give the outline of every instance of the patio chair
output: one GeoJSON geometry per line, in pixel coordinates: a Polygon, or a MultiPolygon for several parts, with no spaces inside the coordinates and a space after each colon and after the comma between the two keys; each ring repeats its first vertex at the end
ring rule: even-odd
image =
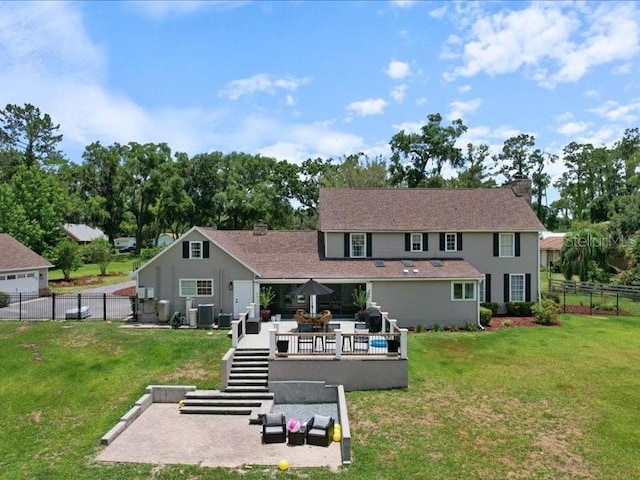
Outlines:
{"type": "Polygon", "coordinates": [[[332,323],[328,323],[326,327],[326,332],[332,334],[325,336],[324,343],[324,351],[335,351],[336,347],[336,343],[335,330],[340,329],[340,323],[334,322],[332,323]]]}
{"type": "Polygon", "coordinates": [[[309,445],[314,445],[328,447],[333,440],[334,430],[334,419],[329,416],[324,416],[316,414],[307,422],[306,429],[306,443],[309,445]]]}
{"type": "MultiPolygon", "coordinates": [[[[315,344],[315,336],[311,335],[299,335],[297,341],[298,353],[313,352],[315,344]]],[[[298,325],[298,333],[313,333],[314,329],[313,324],[309,323],[302,323],[298,325]]]]}
{"type": "Polygon", "coordinates": [[[299,325],[301,324],[305,324],[307,323],[312,324],[312,321],[304,309],[297,309],[294,315],[294,318],[299,325]]]}
{"type": "Polygon", "coordinates": [[[353,340],[353,352],[368,352],[369,348],[369,342],[370,338],[368,334],[370,329],[364,328],[365,329],[355,328],[355,334],[353,340]]]}
{"type": "Polygon", "coordinates": [[[282,443],[286,442],[286,433],[285,418],[284,414],[279,412],[277,413],[266,413],[262,419],[262,444],[277,443],[282,443]]]}

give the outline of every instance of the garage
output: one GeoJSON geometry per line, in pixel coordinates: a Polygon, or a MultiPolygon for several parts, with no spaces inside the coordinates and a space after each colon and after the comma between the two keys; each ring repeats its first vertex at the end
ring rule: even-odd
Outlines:
{"type": "Polygon", "coordinates": [[[38,273],[34,271],[27,272],[5,273],[0,274],[0,291],[10,294],[21,293],[38,294],[39,289],[38,284],[38,273]]]}

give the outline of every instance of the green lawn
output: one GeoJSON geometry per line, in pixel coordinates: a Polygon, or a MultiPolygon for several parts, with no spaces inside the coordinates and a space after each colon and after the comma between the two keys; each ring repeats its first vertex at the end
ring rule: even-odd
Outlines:
{"type": "MultiPolygon", "coordinates": [[[[351,426],[353,463],[337,474],[324,469],[293,470],[287,473],[260,467],[242,471],[242,478],[304,478],[403,479],[412,478],[447,479],[560,479],[579,478],[612,479],[640,478],[640,401],[640,317],[591,317],[561,316],[562,327],[509,328],[492,332],[412,333],[409,338],[409,389],[347,393],[351,426]]],[[[224,332],[119,329],[119,323],[2,322],[0,326],[0,348],[2,352],[0,400],[5,407],[0,414],[0,479],[238,479],[238,471],[187,466],[107,465],[95,462],[99,439],[152,383],[194,384],[207,388],[219,387],[219,360],[231,343],[224,332]]]]}
{"type": "MultiPolygon", "coordinates": [[[[125,282],[131,280],[131,272],[133,271],[134,265],[140,262],[137,258],[127,256],[117,258],[108,264],[107,271],[107,276],[103,277],[100,274],[100,267],[96,264],[84,264],[78,269],[72,272],[70,277],[74,285],[69,285],[61,287],[57,286],[52,286],[51,291],[58,293],[72,293],[101,285],[110,285],[125,282]],[[78,280],[85,277],[92,277],[88,282],[78,280]]],[[[64,276],[61,269],[51,269],[49,272],[49,281],[63,280],[64,276]]]]}

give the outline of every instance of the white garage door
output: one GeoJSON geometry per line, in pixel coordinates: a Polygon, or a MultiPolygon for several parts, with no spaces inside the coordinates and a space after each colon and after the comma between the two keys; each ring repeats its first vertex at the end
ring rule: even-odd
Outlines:
{"type": "Polygon", "coordinates": [[[20,272],[22,273],[0,274],[0,291],[10,294],[21,293],[31,293],[38,294],[38,276],[37,272],[20,272]]]}

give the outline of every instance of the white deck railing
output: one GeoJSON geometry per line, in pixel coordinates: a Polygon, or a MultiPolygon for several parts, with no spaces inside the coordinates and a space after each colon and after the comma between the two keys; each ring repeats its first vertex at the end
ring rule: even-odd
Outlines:
{"type": "Polygon", "coordinates": [[[255,310],[256,304],[252,302],[246,309],[245,311],[240,314],[238,319],[231,322],[232,344],[232,348],[237,348],[239,342],[246,334],[246,323],[248,319],[255,318],[255,310]]]}

